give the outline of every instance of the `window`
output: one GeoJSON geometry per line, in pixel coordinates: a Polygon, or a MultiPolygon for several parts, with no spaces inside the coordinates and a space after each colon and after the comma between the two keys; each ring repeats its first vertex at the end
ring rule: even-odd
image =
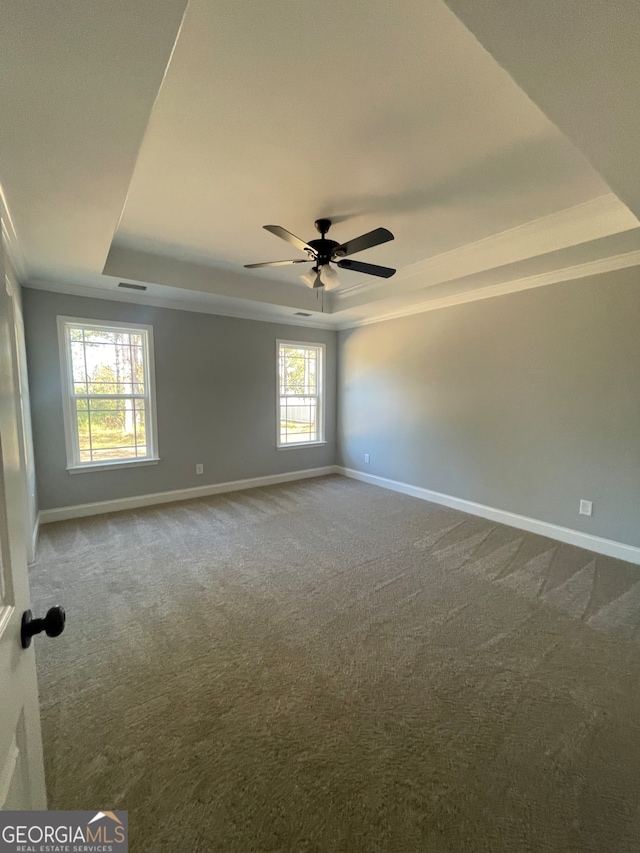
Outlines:
{"type": "Polygon", "coordinates": [[[322,404],[324,345],[312,345],[304,343],[278,341],[278,369],[279,373],[278,392],[278,438],[277,447],[282,448],[303,445],[324,443],[324,416],[322,404]]]}
{"type": "Polygon", "coordinates": [[[58,317],[62,368],[67,464],[69,470],[85,470],[157,462],[153,362],[152,327],[148,326],[58,317]]]}

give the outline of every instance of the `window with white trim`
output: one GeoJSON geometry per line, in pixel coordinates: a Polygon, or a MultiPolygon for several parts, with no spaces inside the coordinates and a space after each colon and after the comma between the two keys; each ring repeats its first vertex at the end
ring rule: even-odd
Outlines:
{"type": "Polygon", "coordinates": [[[278,341],[278,369],[277,444],[278,448],[324,443],[324,415],[323,406],[324,360],[325,349],[323,345],[298,342],[278,341]]]}
{"type": "Polygon", "coordinates": [[[58,322],[62,368],[67,464],[68,470],[116,467],[157,461],[157,453],[152,330],[151,326],[59,317],[58,322]]]}

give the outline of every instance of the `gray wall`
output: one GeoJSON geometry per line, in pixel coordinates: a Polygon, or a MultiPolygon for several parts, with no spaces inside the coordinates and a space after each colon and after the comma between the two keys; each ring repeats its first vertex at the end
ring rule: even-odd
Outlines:
{"type": "Polygon", "coordinates": [[[335,464],[336,458],[336,332],[247,320],[52,293],[24,288],[23,299],[39,502],[40,510],[282,473],[335,464]],[[157,465],[97,472],[67,473],[56,319],[58,315],[152,324],[154,329],[159,454],[162,461],[157,465]],[[326,446],[278,451],[276,447],[276,338],[326,344],[326,446]],[[195,475],[195,464],[204,463],[205,475],[195,475]]]}
{"type": "Polygon", "coordinates": [[[640,547],[640,271],[635,268],[452,307],[339,333],[339,459],[344,466],[640,547]],[[577,514],[581,497],[595,502],[591,519],[577,514]],[[364,453],[370,453],[370,464],[364,464],[364,453]]]}

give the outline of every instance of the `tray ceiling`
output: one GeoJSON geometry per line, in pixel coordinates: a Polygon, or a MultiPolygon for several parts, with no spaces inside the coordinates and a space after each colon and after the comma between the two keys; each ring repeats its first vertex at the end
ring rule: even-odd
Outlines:
{"type": "MultiPolygon", "coordinates": [[[[611,165],[600,149],[582,143],[577,109],[571,112],[566,131],[547,76],[531,68],[541,45],[535,15],[545,16],[545,4],[531,4],[526,30],[515,13],[510,18],[499,2],[483,4],[483,15],[474,3],[406,0],[379,6],[361,2],[221,2],[132,2],[82,7],[64,0],[48,13],[39,3],[10,1],[9,25],[0,33],[2,86],[0,109],[7,118],[0,133],[0,179],[24,256],[24,277],[31,285],[250,316],[289,319],[299,310],[311,312],[310,324],[346,325],[455,301],[575,277],[577,272],[640,264],[640,230],[633,195],[620,191],[626,151],[623,139],[611,165]],[[365,252],[360,259],[399,269],[389,281],[340,270],[341,286],[321,300],[300,282],[301,265],[249,271],[242,264],[301,255],[262,229],[265,223],[279,224],[306,240],[316,236],[312,222],[321,215],[334,221],[330,236],[341,241],[382,225],[395,233],[395,241],[365,252]],[[121,280],[147,284],[143,295],[116,291],[121,280]]],[[[560,63],[575,52],[572,85],[588,85],[576,72],[586,44],[566,31],[563,55],[547,52],[546,60],[560,63]]]]}

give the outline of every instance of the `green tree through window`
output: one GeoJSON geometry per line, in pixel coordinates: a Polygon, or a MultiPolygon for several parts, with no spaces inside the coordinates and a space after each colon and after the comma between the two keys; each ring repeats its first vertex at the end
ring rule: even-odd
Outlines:
{"type": "Polygon", "coordinates": [[[317,443],[323,441],[322,426],[322,361],[324,349],[321,345],[313,345],[279,342],[278,346],[279,374],[279,423],[278,446],[317,443]]]}
{"type": "Polygon", "coordinates": [[[120,460],[146,459],[155,455],[150,439],[151,389],[149,378],[149,333],[146,327],[119,327],[83,324],[67,321],[64,325],[70,389],[70,398],[68,402],[68,418],[70,425],[68,441],[72,446],[72,460],[75,465],[82,465],[120,460]]]}

